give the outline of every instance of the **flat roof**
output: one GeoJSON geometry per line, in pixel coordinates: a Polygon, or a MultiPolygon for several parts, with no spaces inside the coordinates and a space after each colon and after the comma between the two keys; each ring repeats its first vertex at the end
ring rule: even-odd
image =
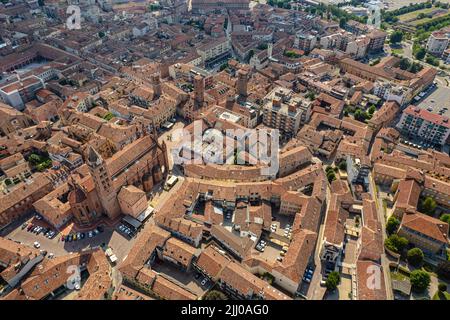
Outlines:
{"type": "Polygon", "coordinates": [[[143,224],[136,219],[126,214],[122,220],[126,222],[132,226],[137,229],[143,224]]]}
{"type": "Polygon", "coordinates": [[[430,112],[444,116],[450,118],[450,87],[439,87],[431,94],[419,104],[417,106],[422,109],[424,109],[430,112]]]}

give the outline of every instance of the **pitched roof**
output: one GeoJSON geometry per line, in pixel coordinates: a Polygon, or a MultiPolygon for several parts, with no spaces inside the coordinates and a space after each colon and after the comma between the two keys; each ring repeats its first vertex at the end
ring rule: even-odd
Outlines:
{"type": "Polygon", "coordinates": [[[400,228],[405,227],[419,232],[431,238],[444,243],[448,243],[448,239],[449,225],[446,223],[440,220],[418,212],[410,214],[404,214],[402,220],[400,228]]]}

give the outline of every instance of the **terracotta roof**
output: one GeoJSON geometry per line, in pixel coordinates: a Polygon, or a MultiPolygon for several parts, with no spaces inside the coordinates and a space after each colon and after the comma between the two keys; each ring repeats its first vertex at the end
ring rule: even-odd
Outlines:
{"type": "Polygon", "coordinates": [[[421,233],[431,238],[444,243],[448,244],[448,239],[449,225],[446,223],[440,220],[418,212],[411,214],[404,214],[402,220],[400,228],[405,227],[421,233]]]}
{"type": "Polygon", "coordinates": [[[276,270],[296,283],[300,283],[310,259],[313,259],[314,251],[317,239],[317,233],[307,230],[299,229],[301,230],[294,230],[292,239],[287,252],[282,262],[278,262],[274,268],[276,270]]]}
{"type": "Polygon", "coordinates": [[[224,282],[236,290],[241,294],[250,296],[257,295],[264,297],[265,300],[290,300],[290,298],[281,292],[270,285],[265,281],[252,274],[237,263],[231,262],[225,267],[220,276],[220,280],[224,282]]]}
{"type": "Polygon", "coordinates": [[[371,261],[358,261],[356,270],[357,274],[357,296],[358,300],[387,300],[387,295],[385,285],[384,274],[380,265],[371,261]],[[376,276],[379,275],[380,277],[376,276]]]}
{"type": "Polygon", "coordinates": [[[182,265],[188,268],[197,251],[195,248],[187,244],[182,241],[175,238],[170,238],[166,243],[163,251],[163,255],[170,258],[175,260],[182,265]]]}
{"type": "Polygon", "coordinates": [[[171,281],[168,280],[162,276],[158,276],[155,281],[152,287],[152,291],[163,299],[172,300],[196,300],[199,298],[194,294],[171,281]]]}

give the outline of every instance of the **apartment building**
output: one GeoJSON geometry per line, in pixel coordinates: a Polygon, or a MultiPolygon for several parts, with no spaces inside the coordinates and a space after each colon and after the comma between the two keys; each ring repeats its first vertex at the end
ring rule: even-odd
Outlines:
{"type": "Polygon", "coordinates": [[[191,5],[193,13],[198,13],[202,14],[206,13],[210,11],[221,9],[232,10],[248,10],[250,2],[249,0],[221,0],[217,1],[213,0],[192,0],[191,5]]]}
{"type": "Polygon", "coordinates": [[[374,30],[367,35],[370,41],[369,40],[368,51],[371,52],[378,52],[383,50],[385,41],[387,37],[387,33],[383,31],[379,30],[374,30]]]}
{"type": "Polygon", "coordinates": [[[225,37],[223,37],[218,39],[209,41],[205,44],[197,48],[197,53],[201,56],[202,60],[205,65],[212,65],[227,57],[231,55],[231,41],[225,37]]]}
{"type": "Polygon", "coordinates": [[[403,112],[397,127],[403,134],[417,138],[435,145],[445,145],[450,133],[449,112],[442,113],[438,113],[435,109],[430,107],[426,109],[413,106],[408,106],[403,112]]]}
{"type": "Polygon", "coordinates": [[[408,238],[409,242],[420,248],[426,255],[438,258],[446,258],[446,250],[448,247],[448,237],[449,225],[437,219],[418,212],[411,214],[404,214],[398,233],[401,236],[408,238]]]}
{"type": "Polygon", "coordinates": [[[433,55],[440,57],[448,47],[449,43],[449,38],[447,34],[443,32],[433,32],[430,36],[426,45],[426,48],[427,52],[433,55]]]}
{"type": "Polygon", "coordinates": [[[295,135],[297,132],[301,123],[307,121],[309,118],[311,110],[311,105],[306,103],[300,96],[295,94],[292,90],[281,87],[276,87],[264,98],[263,113],[263,123],[270,127],[278,129],[283,133],[289,135],[295,135]]]}
{"type": "Polygon", "coordinates": [[[317,43],[317,38],[314,36],[309,34],[305,34],[301,31],[298,31],[296,35],[294,42],[294,47],[304,51],[309,52],[314,49],[317,43]]]}

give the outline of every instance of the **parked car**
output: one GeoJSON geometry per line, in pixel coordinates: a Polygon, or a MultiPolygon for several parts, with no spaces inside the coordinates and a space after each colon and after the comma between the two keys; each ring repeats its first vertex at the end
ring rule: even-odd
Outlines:
{"type": "Polygon", "coordinates": [[[66,236],[62,235],[60,239],[63,243],[66,239],[66,236]]]}
{"type": "Polygon", "coordinates": [[[49,259],[53,259],[54,257],[54,253],[49,253],[47,257],[49,259]]]}
{"type": "Polygon", "coordinates": [[[26,228],[27,228],[28,224],[27,223],[23,223],[21,227],[22,230],[26,228]]]}
{"type": "Polygon", "coordinates": [[[99,233],[102,233],[104,230],[105,229],[101,226],[99,226],[95,229],[99,231],[99,233]]]}
{"type": "Polygon", "coordinates": [[[41,246],[39,242],[35,241],[34,243],[34,247],[36,248],[40,248],[40,246],[41,246]]]}
{"type": "Polygon", "coordinates": [[[201,285],[204,286],[207,284],[208,280],[209,279],[205,278],[201,281],[201,285]]]}
{"type": "Polygon", "coordinates": [[[88,234],[88,238],[92,238],[94,235],[92,231],[89,231],[88,234]]]}
{"type": "Polygon", "coordinates": [[[27,231],[30,232],[31,232],[31,231],[34,227],[34,225],[33,224],[29,224],[27,228],[27,231]]]}

